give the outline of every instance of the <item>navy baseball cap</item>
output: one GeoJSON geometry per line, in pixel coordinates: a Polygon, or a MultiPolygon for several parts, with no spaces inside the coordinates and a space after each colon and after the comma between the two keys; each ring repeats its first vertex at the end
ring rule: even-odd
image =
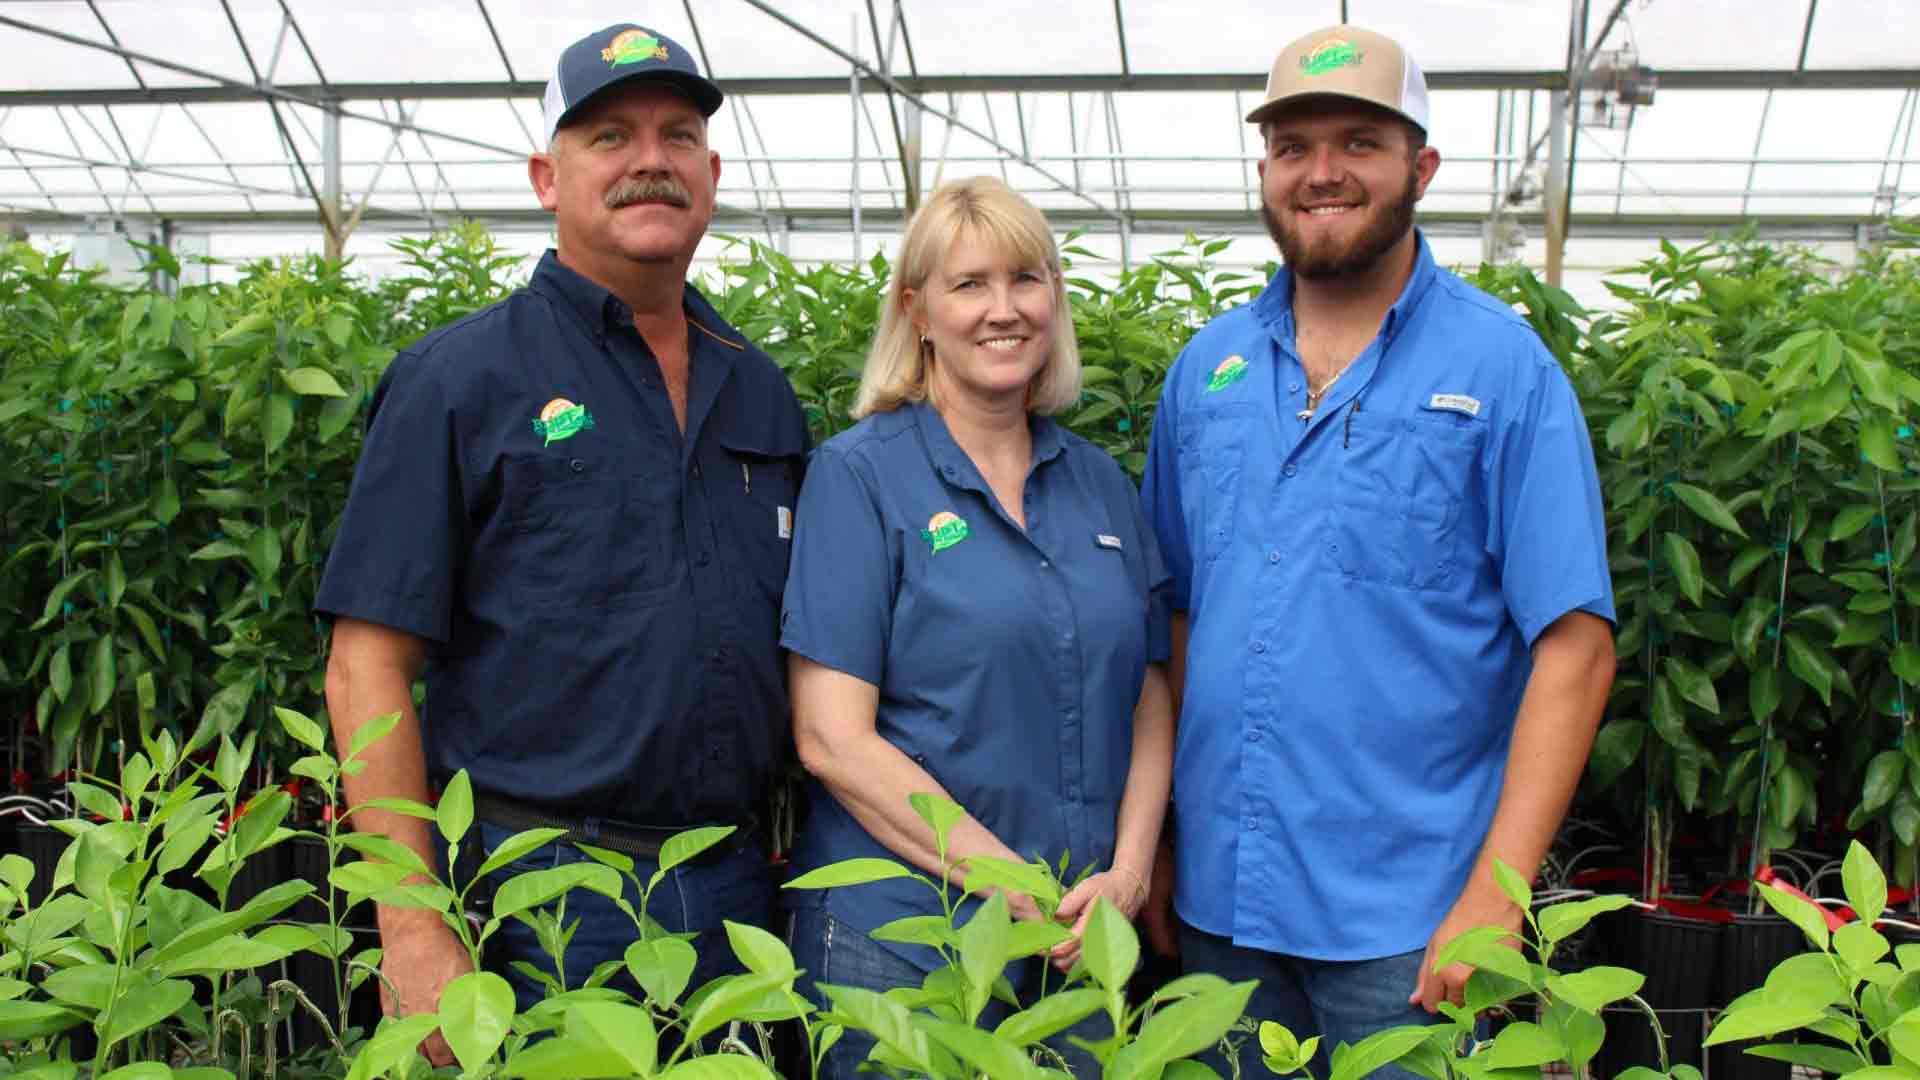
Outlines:
{"type": "Polygon", "coordinates": [[[543,114],[548,141],[590,100],[610,87],[642,79],[663,82],[686,94],[706,116],[713,116],[724,100],[721,90],[701,74],[691,54],[665,35],[635,24],[628,23],[611,26],[581,39],[562,52],[544,95],[543,114]]]}

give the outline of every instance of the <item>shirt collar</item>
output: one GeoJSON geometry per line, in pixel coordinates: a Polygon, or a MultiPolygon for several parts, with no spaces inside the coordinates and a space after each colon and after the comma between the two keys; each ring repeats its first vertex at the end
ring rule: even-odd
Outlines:
{"type": "MultiPolygon", "coordinates": [[[[531,288],[560,302],[599,341],[603,341],[609,327],[632,327],[632,308],[608,290],[560,262],[556,250],[548,249],[541,258],[530,281],[531,288]]],[[[733,351],[744,351],[748,344],[723,320],[705,297],[692,284],[684,284],[682,306],[697,337],[720,343],[733,351]]],[[[699,347],[701,341],[690,341],[690,349],[699,347]]]]}
{"type": "MultiPolygon", "coordinates": [[[[1413,269],[1399,296],[1389,310],[1381,329],[1382,339],[1390,340],[1398,333],[1437,277],[1437,267],[1423,232],[1416,227],[1414,231],[1416,247],[1413,269]]],[[[1291,343],[1295,334],[1292,305],[1294,284],[1293,275],[1283,266],[1253,303],[1256,317],[1270,329],[1278,340],[1291,343]]]]}
{"type": "MultiPolygon", "coordinates": [[[[972,461],[953,438],[944,420],[930,402],[923,400],[907,405],[921,431],[933,467],[949,482],[985,491],[986,487],[972,461]]],[[[1029,426],[1032,443],[1032,460],[1029,475],[1041,465],[1064,453],[1065,443],[1060,426],[1049,417],[1029,413],[1029,426]]]]}

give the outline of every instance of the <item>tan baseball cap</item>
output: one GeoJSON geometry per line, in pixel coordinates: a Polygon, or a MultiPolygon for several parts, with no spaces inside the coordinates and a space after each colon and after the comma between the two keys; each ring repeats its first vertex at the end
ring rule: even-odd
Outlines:
{"type": "Polygon", "coordinates": [[[1309,33],[1287,45],[1275,60],[1267,85],[1264,101],[1247,115],[1246,122],[1259,124],[1289,102],[1310,96],[1330,95],[1374,104],[1402,116],[1425,131],[1430,120],[1426,79],[1418,65],[1396,42],[1380,34],[1349,25],[1337,25],[1309,33]]]}

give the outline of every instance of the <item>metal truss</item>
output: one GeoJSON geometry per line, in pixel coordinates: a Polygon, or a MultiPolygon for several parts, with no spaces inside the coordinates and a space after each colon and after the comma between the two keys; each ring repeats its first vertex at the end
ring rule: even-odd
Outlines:
{"type": "MultiPolygon", "coordinates": [[[[846,0],[848,26],[810,25],[770,0],[680,0],[701,64],[724,89],[735,145],[720,147],[728,167],[716,228],[762,234],[781,251],[794,233],[848,232],[854,258],[871,248],[865,233],[893,232],[949,170],[996,171],[1047,203],[1057,223],[1117,237],[1121,263],[1132,262],[1135,233],[1258,233],[1257,139],[1238,118],[1264,88],[1264,72],[1140,72],[1128,34],[1129,12],[1152,0],[1111,0],[1111,26],[1088,24],[1088,39],[1117,58],[1111,72],[1012,75],[926,71],[914,43],[929,15],[909,17],[905,0],[846,0]],[[1157,153],[1123,122],[1129,94],[1230,93],[1234,128],[1233,151],[1212,156],[1157,153]],[[829,55],[845,75],[766,78],[706,48],[713,22],[739,13],[764,15],[791,42],[829,55]],[[769,140],[756,104],[790,97],[845,98],[845,122],[849,155],[785,154],[769,140]],[[1154,182],[1172,160],[1209,166],[1197,183],[1154,182]],[[821,182],[821,165],[839,166],[844,182],[821,182]]],[[[160,223],[181,229],[318,226],[336,255],[356,228],[432,228],[469,216],[511,229],[548,228],[551,219],[531,205],[521,178],[526,154],[543,148],[536,103],[545,87],[511,62],[506,0],[472,0],[492,54],[474,82],[342,82],[331,78],[287,0],[239,0],[240,5],[272,6],[276,29],[249,39],[232,0],[214,0],[246,70],[229,74],[124,45],[111,4],[76,0],[99,30],[95,38],[0,12],[0,25],[43,37],[49,46],[108,54],[126,67],[132,86],[0,91],[0,221],[69,229],[160,223]],[[271,148],[235,146],[199,115],[197,106],[246,103],[264,109],[275,137],[271,148]],[[498,101],[505,113],[495,139],[423,122],[448,111],[440,102],[498,101]],[[154,153],[164,124],[190,126],[194,150],[154,153]],[[344,133],[381,132],[382,153],[347,152],[344,133]],[[152,69],[188,77],[191,85],[153,85],[152,69]],[[28,114],[50,121],[22,134],[28,114]],[[526,209],[498,209],[520,197],[526,209]]],[[[1635,157],[1632,122],[1616,145],[1583,129],[1575,112],[1601,46],[1634,18],[1627,0],[1568,0],[1567,63],[1556,70],[1430,72],[1432,89],[1492,91],[1493,137],[1485,155],[1448,153],[1450,163],[1470,167],[1475,181],[1434,193],[1485,205],[1485,212],[1422,214],[1430,230],[1483,236],[1489,257],[1510,254],[1526,231],[1547,231],[1550,277],[1567,234],[1721,229],[1729,220],[1692,209],[1736,200],[1743,218],[1756,199],[1796,198],[1807,207],[1812,234],[1863,236],[1920,199],[1904,185],[1920,115],[1920,71],[1908,68],[1821,70],[1806,66],[1820,0],[1806,0],[1795,67],[1778,70],[1660,70],[1661,94],[1717,89],[1766,90],[1749,157],[1719,159],[1635,157]],[[1879,89],[1903,92],[1883,156],[1765,157],[1776,90],[1879,89]],[[1759,188],[1763,167],[1772,164],[1877,167],[1878,185],[1868,190],[1759,188]],[[1654,189],[1637,167],[1681,164],[1744,166],[1745,184],[1654,189]],[[1655,194],[1675,210],[1659,218],[1630,212],[1655,194]],[[1614,170],[1603,186],[1584,180],[1582,158],[1614,170]]],[[[1346,0],[1322,0],[1330,16],[1346,19],[1346,0]]],[[[1785,219],[1759,218],[1766,228],[1791,231],[1785,219]]]]}

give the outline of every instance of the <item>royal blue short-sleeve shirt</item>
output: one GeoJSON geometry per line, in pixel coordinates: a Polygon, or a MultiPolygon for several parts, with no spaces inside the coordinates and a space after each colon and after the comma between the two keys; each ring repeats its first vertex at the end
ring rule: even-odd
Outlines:
{"type": "Polygon", "coordinates": [[[320,589],[318,609],[403,630],[431,642],[422,719],[429,772],[441,779],[465,767],[476,789],[556,811],[659,826],[746,821],[763,798],[791,741],[777,618],[807,437],[803,414],[778,367],[727,325],[691,285],[685,290],[690,378],[685,432],[677,424],[660,373],[623,302],[547,253],[524,290],[425,338],[395,358],[374,396],[362,454],[320,589]]]}
{"type": "MultiPolygon", "coordinates": [[[[1008,517],[932,406],[917,404],[872,416],[821,446],[812,459],[802,499],[783,619],[785,648],[878,687],[877,732],[930,773],[957,802],[1017,853],[1055,863],[1069,854],[1070,872],[1110,865],[1132,746],[1133,715],[1148,663],[1164,661],[1168,650],[1163,568],[1131,482],[1107,454],[1045,418],[1033,418],[1033,463],[1025,486],[1024,531],[1008,517]]],[[[793,853],[796,873],[850,857],[892,857],[816,781],[809,818],[793,853]]],[[[866,932],[898,917],[939,911],[924,884],[896,880],[832,890],[824,901],[835,918],[866,932]]],[[[930,963],[930,950],[901,946],[902,957],[930,963]]]]}
{"type": "Polygon", "coordinates": [[[1306,379],[1295,345],[1291,277],[1283,270],[1255,301],[1211,321],[1169,369],[1153,433],[1142,494],[1173,578],[1173,609],[1188,613],[1189,633],[1174,782],[1178,912],[1195,928],[1277,953],[1335,960],[1378,958],[1422,948],[1462,890],[1492,818],[1535,638],[1557,618],[1576,609],[1613,619],[1603,516],[1588,430],[1567,377],[1516,313],[1435,265],[1422,237],[1414,271],[1375,339],[1339,377],[1311,419],[1301,419],[1306,379]]]}

